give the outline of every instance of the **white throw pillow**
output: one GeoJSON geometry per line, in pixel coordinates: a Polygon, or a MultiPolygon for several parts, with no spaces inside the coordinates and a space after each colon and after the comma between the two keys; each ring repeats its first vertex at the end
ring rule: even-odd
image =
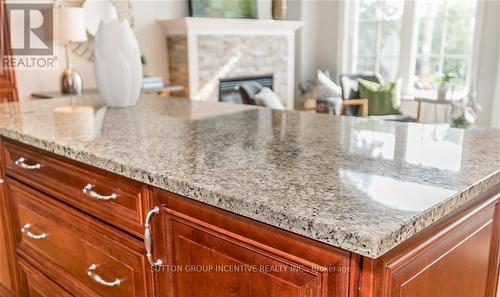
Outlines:
{"type": "Polygon", "coordinates": [[[317,79],[319,83],[325,87],[336,96],[341,96],[342,92],[342,89],[330,79],[329,75],[320,70],[317,70],[317,79]]]}
{"type": "Polygon", "coordinates": [[[271,90],[270,88],[264,87],[254,96],[257,105],[265,106],[274,109],[284,110],[284,106],[278,97],[276,93],[271,90]]]}

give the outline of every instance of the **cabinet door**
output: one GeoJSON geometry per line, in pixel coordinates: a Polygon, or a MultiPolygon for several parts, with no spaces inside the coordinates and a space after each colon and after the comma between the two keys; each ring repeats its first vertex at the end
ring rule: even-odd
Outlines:
{"type": "Polygon", "coordinates": [[[18,289],[16,287],[17,281],[15,251],[14,235],[10,227],[11,225],[11,219],[10,215],[12,212],[6,196],[7,192],[5,188],[4,177],[4,166],[3,162],[0,162],[0,296],[14,296],[14,292],[18,289]]]}
{"type": "Polygon", "coordinates": [[[170,217],[172,230],[172,265],[176,265],[179,269],[175,276],[174,285],[176,296],[245,296],[273,296],[277,297],[300,296],[321,296],[321,273],[306,268],[302,270],[292,271],[294,264],[301,265],[253,247],[217,232],[187,222],[179,221],[175,217],[170,217]]]}
{"type": "Polygon", "coordinates": [[[48,278],[25,261],[20,259],[19,265],[26,280],[27,284],[27,293],[29,297],[71,297],[72,295],[67,292],[60,287],[48,278]]]}
{"type": "Polygon", "coordinates": [[[242,297],[293,297],[348,296],[349,254],[343,251],[323,247],[314,242],[300,239],[296,236],[197,202],[181,197],[171,199],[174,195],[164,193],[160,197],[156,194],[156,199],[164,202],[159,215],[154,219],[157,223],[153,233],[156,246],[156,255],[166,264],[158,269],[157,282],[161,296],[204,297],[235,296],[242,297]]]}
{"type": "Polygon", "coordinates": [[[387,267],[390,278],[390,291],[388,296],[397,297],[493,297],[496,291],[496,285],[498,277],[498,251],[500,230],[498,221],[500,209],[490,206],[471,217],[465,222],[439,235],[439,239],[429,241],[410,250],[401,257],[388,263],[387,267]]]}
{"type": "MultiPolygon", "coordinates": [[[[6,230],[3,217],[0,217],[0,264],[1,262],[0,269],[0,296],[5,296],[13,295],[12,290],[13,289],[11,284],[12,282],[9,269],[9,264],[8,266],[9,261],[7,247],[8,238],[7,237],[6,230]]],[[[2,216],[4,214],[0,214],[2,216]]]]}

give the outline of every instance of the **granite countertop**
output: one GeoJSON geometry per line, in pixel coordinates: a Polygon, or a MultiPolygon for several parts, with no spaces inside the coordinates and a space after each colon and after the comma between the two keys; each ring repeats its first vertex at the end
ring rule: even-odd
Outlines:
{"type": "Polygon", "coordinates": [[[496,131],[468,131],[436,125],[409,124],[348,117],[335,117],[304,112],[276,111],[264,108],[240,105],[190,101],[180,98],[164,98],[144,95],[134,108],[103,108],[95,94],[84,97],[26,101],[0,105],[0,132],[3,136],[167,190],[365,256],[376,258],[500,182],[500,133],[496,131]]]}

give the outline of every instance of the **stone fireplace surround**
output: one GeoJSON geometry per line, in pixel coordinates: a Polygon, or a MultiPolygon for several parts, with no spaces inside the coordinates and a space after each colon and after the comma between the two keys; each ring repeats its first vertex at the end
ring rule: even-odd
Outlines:
{"type": "Polygon", "coordinates": [[[164,27],[167,38],[169,61],[170,83],[183,85],[185,90],[184,94],[193,100],[212,101],[218,101],[218,85],[220,79],[235,77],[270,74],[274,74],[274,90],[288,110],[294,108],[294,97],[295,33],[303,24],[298,21],[286,21],[238,19],[196,18],[189,17],[180,19],[160,21],[164,27]]]}

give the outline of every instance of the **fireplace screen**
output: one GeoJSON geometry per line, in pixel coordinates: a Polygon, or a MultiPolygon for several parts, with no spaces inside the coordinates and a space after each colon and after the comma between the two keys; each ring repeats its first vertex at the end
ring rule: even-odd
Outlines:
{"type": "Polygon", "coordinates": [[[219,81],[219,102],[227,102],[243,104],[242,99],[239,92],[239,87],[241,83],[253,81],[257,82],[263,86],[268,88],[273,89],[273,75],[262,75],[258,76],[253,76],[237,77],[221,79],[219,81]]]}

